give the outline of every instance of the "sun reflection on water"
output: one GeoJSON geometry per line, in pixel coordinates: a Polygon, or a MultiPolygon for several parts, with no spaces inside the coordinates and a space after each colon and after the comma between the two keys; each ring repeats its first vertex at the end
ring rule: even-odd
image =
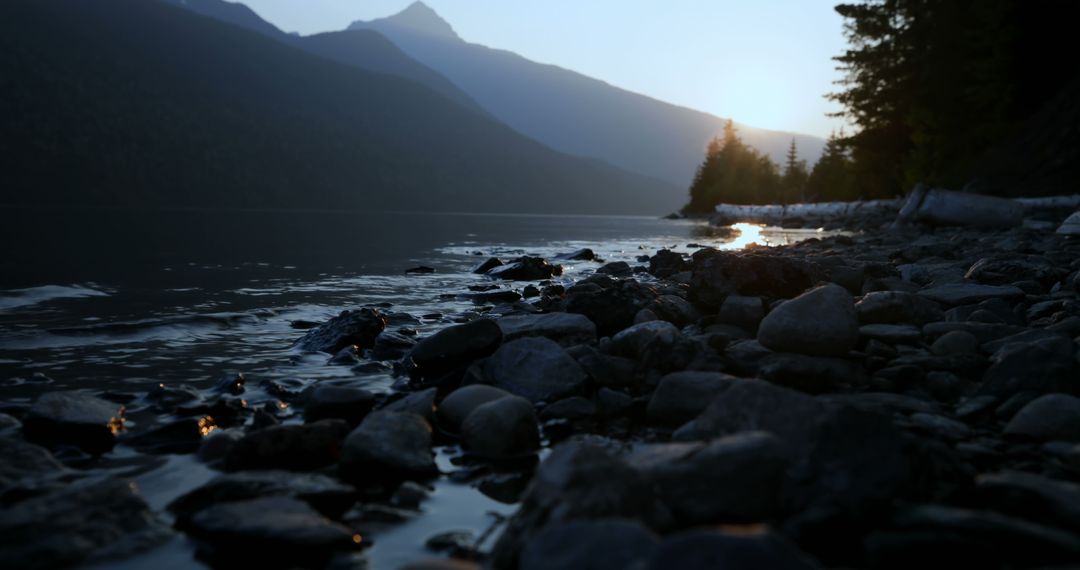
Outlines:
{"type": "Polygon", "coordinates": [[[737,231],[738,235],[730,241],[719,245],[719,249],[730,249],[734,250],[745,249],[753,244],[758,245],[768,245],[768,240],[764,238],[762,230],[766,227],[764,225],[748,223],[736,223],[731,226],[732,229],[737,231]]]}

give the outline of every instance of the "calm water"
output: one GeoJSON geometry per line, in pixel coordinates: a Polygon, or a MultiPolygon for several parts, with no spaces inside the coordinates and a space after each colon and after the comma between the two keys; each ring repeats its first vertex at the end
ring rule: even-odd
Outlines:
{"type": "MultiPolygon", "coordinates": [[[[492,283],[469,270],[488,256],[556,255],[588,246],[607,261],[629,261],[662,248],[691,252],[701,245],[734,249],[749,243],[785,243],[813,236],[814,232],[743,227],[741,236],[718,231],[701,222],[634,217],[573,217],[563,216],[324,212],[146,212],[0,210],[3,259],[0,263],[0,392],[4,406],[22,405],[46,390],[67,389],[140,393],[159,383],[206,387],[219,373],[242,371],[249,381],[246,397],[253,406],[272,399],[256,387],[263,379],[285,379],[307,384],[325,380],[387,391],[395,380],[388,374],[328,365],[325,356],[299,355],[288,348],[302,333],[289,325],[296,320],[323,321],[345,308],[377,304],[415,317],[412,323],[423,334],[490,309],[463,298],[468,286],[492,283]],[[436,268],[433,274],[404,274],[417,264],[436,268]]],[[[514,509],[443,477],[424,507],[424,515],[373,537],[376,545],[364,554],[379,567],[393,567],[423,555],[423,539],[440,531],[469,529],[480,532],[493,521],[489,512],[509,512],[514,509]]],[[[134,467],[101,466],[134,477],[155,509],[214,475],[189,456],[162,456],[134,467]]],[[[191,545],[182,538],[126,563],[130,566],[183,567],[191,565],[191,545]]],[[[595,271],[598,262],[564,262],[566,284],[595,271]]],[[[141,416],[137,408],[129,411],[133,432],[152,426],[158,418],[141,416]]],[[[451,472],[454,449],[439,449],[440,466],[451,472]]],[[[121,445],[112,453],[121,460],[135,454],[121,445]]],[[[503,287],[518,290],[527,283],[499,283],[503,287]]]]}

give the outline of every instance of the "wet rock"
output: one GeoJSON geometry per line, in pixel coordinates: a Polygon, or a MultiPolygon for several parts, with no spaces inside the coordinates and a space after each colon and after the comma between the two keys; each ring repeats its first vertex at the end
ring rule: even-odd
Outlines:
{"type": "Polygon", "coordinates": [[[606,387],[602,387],[597,391],[596,398],[596,411],[601,417],[608,418],[613,418],[628,415],[633,407],[633,398],[627,394],[606,387]]]}
{"type": "Polygon", "coordinates": [[[218,376],[214,381],[214,390],[218,392],[236,395],[242,394],[245,389],[246,379],[242,373],[234,372],[227,372],[218,376]]]}
{"type": "Polygon", "coordinates": [[[980,394],[1007,396],[1023,391],[1045,393],[1062,391],[1067,392],[1080,392],[1080,379],[1075,358],[1076,344],[1064,337],[1050,338],[1026,344],[1017,343],[1005,345],[992,356],[990,365],[983,377],[983,382],[979,389],[980,394]]]}
{"type": "Polygon", "coordinates": [[[520,570],[572,570],[579,569],[602,570],[625,570],[648,558],[656,548],[657,538],[653,533],[635,521],[620,519],[602,519],[593,521],[573,521],[549,526],[542,530],[525,545],[519,566],[520,570]]]}
{"type": "Polygon", "coordinates": [[[512,395],[508,392],[497,387],[481,384],[474,384],[461,387],[450,394],[438,405],[437,416],[440,426],[454,433],[460,432],[462,425],[467,417],[479,406],[512,395]]]}
{"type": "Polygon", "coordinates": [[[77,481],[52,492],[35,495],[5,507],[0,513],[0,558],[7,565],[30,570],[65,567],[91,562],[109,562],[155,546],[167,540],[172,534],[167,525],[162,522],[136,493],[127,480],[77,481]]]}
{"type": "Polygon", "coordinates": [[[435,403],[437,391],[434,387],[419,391],[410,393],[401,398],[391,401],[381,408],[384,410],[394,412],[411,413],[419,416],[430,422],[434,419],[435,411],[435,403]]]}
{"type": "Polygon", "coordinates": [[[680,524],[689,525],[723,522],[749,522],[767,520],[778,512],[789,457],[779,439],[761,431],[740,433],[704,443],[678,443],[645,445],[635,450],[627,461],[651,483],[657,496],[670,510],[680,524]]]}
{"type": "Polygon", "coordinates": [[[977,354],[979,351],[979,342],[977,338],[969,332],[960,330],[956,330],[945,333],[941,336],[931,345],[930,349],[933,354],[940,356],[946,356],[956,354],[977,354]]]}
{"type": "Polygon", "coordinates": [[[868,293],[855,305],[856,313],[860,324],[885,324],[902,323],[923,324],[944,319],[944,313],[938,304],[930,300],[912,293],[896,291],[881,291],[868,293]]]}
{"type": "Polygon", "coordinates": [[[851,296],[847,291],[837,285],[826,285],[814,289],[773,309],[762,321],[758,333],[758,342],[771,350],[819,356],[832,356],[843,355],[853,349],[858,339],[858,326],[851,296]]]}
{"type": "Polygon", "coordinates": [[[981,475],[977,477],[975,494],[980,504],[1004,514],[1046,524],[1080,534],[1080,485],[1023,472],[1004,472],[981,475]]]}
{"type": "Polygon", "coordinates": [[[336,419],[328,419],[302,425],[278,425],[250,432],[232,446],[224,462],[224,470],[231,471],[254,469],[281,469],[295,471],[308,471],[331,465],[336,462],[341,454],[342,443],[349,431],[348,422],[336,419]]]}
{"type": "Polygon", "coordinates": [[[9,486],[22,483],[33,485],[67,470],[47,449],[27,442],[16,435],[0,437],[0,456],[3,460],[0,464],[0,490],[9,486]]]}
{"type": "Polygon", "coordinates": [[[1080,442],[1080,398],[1065,394],[1046,394],[1032,401],[1022,408],[1004,428],[1005,435],[1030,437],[1041,440],[1058,440],[1080,442]]]}
{"type": "Polygon", "coordinates": [[[949,440],[961,440],[969,438],[972,434],[972,430],[965,424],[936,414],[922,413],[915,413],[910,418],[911,424],[927,432],[949,440]]]}
{"type": "Polygon", "coordinates": [[[605,264],[596,270],[596,273],[616,277],[628,277],[633,274],[633,270],[627,262],[623,261],[617,261],[605,264]]]}
{"type": "Polygon", "coordinates": [[[631,359],[603,354],[590,346],[578,345],[568,349],[568,353],[574,358],[594,383],[601,386],[618,387],[627,387],[639,384],[639,379],[635,373],[637,363],[631,359]]]}
{"type": "Polygon", "coordinates": [[[195,387],[184,385],[171,386],[161,383],[154,388],[147,392],[143,399],[154,407],[154,408],[163,412],[171,412],[175,407],[179,405],[201,400],[203,396],[195,387]]]}
{"type": "Polygon", "coordinates": [[[73,445],[91,454],[101,454],[112,449],[116,440],[116,434],[123,429],[124,407],[108,401],[79,392],[51,392],[40,396],[29,410],[23,420],[23,432],[27,440],[48,447],[63,444],[73,445]]]}
{"type": "Polygon", "coordinates": [[[516,396],[507,396],[478,406],[465,419],[461,428],[462,446],[469,452],[479,456],[495,458],[515,456],[534,453],[539,447],[540,439],[536,416],[532,404],[526,399],[516,396]]]}
{"type": "Polygon", "coordinates": [[[479,319],[465,324],[448,327],[419,341],[406,357],[406,362],[410,363],[410,372],[413,378],[434,380],[447,373],[464,367],[476,360],[492,354],[502,342],[502,333],[500,327],[492,319],[479,319]]]}
{"type": "Polygon", "coordinates": [[[792,298],[812,287],[823,275],[820,270],[804,261],[785,257],[725,252],[705,248],[693,254],[690,299],[707,309],[718,309],[726,297],[731,294],[785,298],[792,298]]]}
{"type": "Polygon", "coordinates": [[[493,303],[497,304],[502,303],[514,303],[522,298],[521,294],[514,291],[504,290],[502,291],[497,291],[478,293],[471,295],[472,301],[477,304],[493,303]]]}
{"type": "Polygon", "coordinates": [[[757,375],[773,383],[810,393],[820,393],[846,386],[858,385],[863,382],[863,371],[857,362],[845,359],[785,353],[772,353],[764,356],[758,364],[757,375]]]}
{"type": "Polygon", "coordinates": [[[936,322],[923,325],[923,335],[931,340],[953,331],[964,331],[973,335],[983,344],[1019,333],[1025,330],[1020,327],[1010,325],[994,323],[964,322],[936,322]]]}
{"type": "Polygon", "coordinates": [[[1025,293],[1020,289],[1014,286],[985,285],[974,283],[950,283],[921,289],[917,294],[928,299],[947,305],[961,305],[977,303],[990,299],[1014,299],[1024,297],[1025,293]]]}
{"type": "Polygon", "coordinates": [[[467,557],[475,556],[474,547],[477,538],[472,530],[453,530],[436,534],[425,540],[425,548],[432,551],[439,552],[445,552],[451,556],[467,557]]]}
{"type": "Polygon", "coordinates": [[[862,338],[872,339],[891,344],[916,344],[920,342],[922,338],[922,333],[921,329],[912,325],[876,324],[864,325],[859,327],[859,334],[862,338]]]}
{"type": "Polygon", "coordinates": [[[563,397],[573,395],[584,388],[587,378],[585,373],[577,363],[563,348],[553,341],[543,337],[525,337],[504,344],[485,362],[485,370],[493,385],[534,402],[546,401],[551,402],[563,397]]]}
{"type": "Polygon", "coordinates": [[[985,258],[981,259],[971,266],[964,277],[969,280],[985,284],[998,285],[1007,285],[1026,280],[1034,280],[1046,285],[1051,285],[1068,274],[1067,270],[1057,269],[1050,260],[1033,256],[1026,259],[1014,258],[985,258]]]}
{"type": "Polygon", "coordinates": [[[217,504],[274,496],[288,497],[300,500],[326,516],[338,517],[352,504],[356,496],[356,489],[327,476],[313,473],[298,473],[276,470],[261,470],[227,474],[220,476],[172,501],[166,508],[178,518],[178,526],[184,527],[191,515],[217,504]]]}
{"type": "Polygon", "coordinates": [[[1067,334],[1057,331],[1049,329],[1023,329],[1020,332],[985,342],[981,347],[983,351],[993,354],[998,352],[1007,345],[1012,344],[1029,344],[1051,339],[1059,339],[1070,340],[1067,334]]]}
{"type": "Polygon", "coordinates": [[[400,508],[418,511],[422,503],[430,497],[432,489],[416,482],[406,481],[401,484],[394,493],[390,500],[390,505],[400,508]]]}
{"type": "Polygon", "coordinates": [[[400,570],[481,570],[481,566],[475,563],[458,559],[429,559],[411,562],[402,566],[400,570]]]}
{"type": "Polygon", "coordinates": [[[549,313],[533,315],[509,316],[501,318],[495,321],[501,330],[505,341],[509,341],[526,337],[545,337],[554,341],[565,347],[581,344],[587,344],[595,342],[597,336],[596,325],[584,315],[568,313],[549,313]]]}
{"type": "Polygon", "coordinates": [[[683,570],[709,570],[722,568],[786,570],[812,570],[818,567],[795,547],[783,539],[769,532],[727,534],[711,530],[693,530],[669,537],[658,547],[645,566],[645,570],[665,570],[676,568],[683,570]]]}
{"type": "Polygon", "coordinates": [[[625,463],[599,442],[571,440],[556,447],[538,468],[522,499],[521,507],[509,520],[492,553],[491,564],[497,568],[515,567],[522,549],[543,527],[583,519],[620,518],[637,519],[647,526],[657,524],[663,516],[654,499],[649,485],[642,475],[625,463]]]}
{"type": "Polygon", "coordinates": [[[504,264],[498,257],[490,257],[472,269],[472,273],[477,274],[485,274],[489,271],[504,264]]]}
{"type": "Polygon", "coordinates": [[[595,254],[590,248],[583,248],[569,253],[557,255],[558,259],[585,261],[590,261],[595,260],[597,256],[595,254]]]}
{"type": "Polygon", "coordinates": [[[367,308],[343,311],[337,316],[311,330],[293,344],[294,348],[306,351],[328,353],[333,354],[350,345],[355,345],[362,349],[370,348],[378,335],[385,328],[386,318],[376,310],[367,308]]]}
{"type": "Polygon", "coordinates": [[[404,357],[409,351],[413,349],[417,341],[410,336],[394,331],[384,330],[375,338],[371,352],[371,358],[378,360],[398,360],[404,357]]]}
{"type": "Polygon", "coordinates": [[[430,267],[421,265],[404,270],[406,274],[431,274],[436,272],[435,268],[430,267]]]}
{"type": "Polygon", "coordinates": [[[205,436],[216,429],[213,418],[205,416],[200,418],[186,418],[170,422],[166,424],[122,440],[126,444],[143,453],[158,454],[185,454],[197,452],[205,436]]]}
{"type": "Polygon", "coordinates": [[[759,325],[765,314],[763,301],[758,297],[735,295],[728,295],[721,305],[717,319],[718,322],[737,326],[752,333],[756,333],[759,325]]]}
{"type": "Polygon", "coordinates": [[[422,418],[416,415],[376,410],[345,438],[340,464],[341,471],[349,480],[370,481],[398,481],[402,479],[420,480],[432,477],[438,473],[431,450],[431,426],[422,418]]]}
{"type": "Polygon", "coordinates": [[[243,430],[239,428],[230,428],[228,429],[216,429],[203,439],[197,451],[197,456],[200,461],[208,464],[215,465],[223,461],[235,446],[244,436],[243,430]]]}
{"type": "Polygon", "coordinates": [[[546,260],[538,257],[523,256],[505,264],[488,270],[485,274],[492,277],[509,280],[538,281],[562,274],[561,266],[549,264],[546,260]]]}
{"type": "Polygon", "coordinates": [[[648,269],[649,273],[659,278],[667,278],[677,273],[683,272],[690,268],[690,265],[681,254],[664,249],[660,249],[654,256],[646,258],[649,264],[648,269]]]}
{"type": "Polygon", "coordinates": [[[522,297],[526,299],[538,297],[541,295],[541,291],[536,286],[530,285],[526,285],[522,290],[522,297]]]}
{"type": "Polygon", "coordinates": [[[612,353],[621,356],[638,359],[645,355],[653,346],[672,346],[683,336],[677,327],[671,323],[664,321],[647,321],[627,328],[612,337],[612,353]]]}
{"type": "Polygon", "coordinates": [[[183,530],[204,544],[203,556],[218,564],[241,561],[251,564],[269,564],[279,567],[322,565],[335,552],[354,550],[361,548],[362,538],[352,530],[325,517],[305,503],[293,498],[272,496],[250,500],[224,503],[211,506],[192,515],[183,530]]]}
{"type": "Polygon", "coordinates": [[[649,401],[647,412],[648,421],[653,424],[675,427],[683,424],[699,415],[716,396],[742,380],[726,374],[715,372],[684,371],[671,373],[662,378],[649,401]]]}
{"type": "Polygon", "coordinates": [[[373,408],[376,401],[375,395],[367,390],[342,386],[318,385],[311,391],[304,408],[305,421],[309,423],[327,419],[340,419],[345,421],[351,426],[357,426],[373,408]]]}
{"type": "Polygon", "coordinates": [[[576,286],[569,292],[565,307],[566,312],[584,315],[596,324],[598,336],[611,336],[633,324],[637,313],[648,306],[656,297],[656,293],[650,288],[633,280],[626,280],[601,288],[580,289],[576,286]]]}
{"type": "Polygon", "coordinates": [[[1000,567],[1035,567],[1075,561],[1080,554],[1080,539],[1067,532],[990,512],[935,505],[925,505],[902,510],[893,518],[891,530],[871,533],[866,542],[868,561],[871,567],[910,568],[927,564],[936,565],[1002,568],[1000,567]]]}

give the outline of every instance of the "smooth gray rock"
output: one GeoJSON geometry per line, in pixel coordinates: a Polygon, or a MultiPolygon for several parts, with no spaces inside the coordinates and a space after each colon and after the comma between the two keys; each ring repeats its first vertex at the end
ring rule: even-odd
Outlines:
{"type": "Polygon", "coordinates": [[[167,509],[179,518],[185,520],[195,513],[216,504],[254,499],[269,496],[284,496],[298,499],[327,516],[338,516],[350,506],[356,497],[356,489],[325,475],[313,473],[299,473],[277,470],[255,470],[222,475],[170,502],[167,509]]]}
{"type": "Polygon", "coordinates": [[[304,407],[304,416],[306,422],[313,422],[325,419],[338,419],[345,420],[351,426],[357,426],[373,408],[376,401],[375,395],[370,391],[358,388],[327,385],[317,385],[311,392],[304,407]]]}
{"type": "Polygon", "coordinates": [[[1065,394],[1046,394],[1030,402],[1019,411],[1005,427],[1004,431],[1006,435],[1022,436],[1045,440],[1056,440],[1080,442],[1080,398],[1065,394]]]}
{"type": "Polygon", "coordinates": [[[1056,231],[1057,234],[1073,236],[1080,235],[1080,211],[1072,213],[1068,218],[1066,218],[1056,231]]]}
{"type": "Polygon", "coordinates": [[[502,317],[496,321],[502,332],[504,341],[509,341],[525,337],[546,337],[565,347],[581,344],[589,344],[595,342],[597,338],[596,325],[584,315],[569,313],[547,313],[532,315],[518,315],[502,317]]]}
{"type": "Polygon", "coordinates": [[[526,399],[512,395],[482,404],[473,410],[464,421],[461,428],[462,447],[473,454],[485,457],[498,458],[532,454],[539,448],[540,438],[536,415],[532,404],[526,399]]]}
{"type": "Polygon", "coordinates": [[[405,357],[405,362],[413,378],[435,379],[453,370],[467,366],[476,360],[492,354],[502,343],[502,331],[493,319],[478,319],[468,323],[448,327],[418,341],[416,345],[405,357]]]}
{"type": "Polygon", "coordinates": [[[623,330],[612,337],[612,353],[621,356],[637,359],[642,357],[651,347],[660,346],[672,346],[683,336],[678,328],[670,322],[658,320],[639,323],[623,330]]]}
{"type": "Polygon", "coordinates": [[[684,371],[671,373],[662,378],[650,399],[647,409],[647,416],[649,423],[673,427],[681,425],[699,415],[717,395],[726,390],[733,384],[744,380],[723,373],[684,371]]]}
{"type": "Polygon", "coordinates": [[[645,445],[635,449],[627,461],[650,482],[657,496],[671,511],[681,525],[690,525],[723,522],[742,522],[767,520],[776,514],[779,508],[789,456],[780,440],[767,432],[744,432],[703,443],[674,443],[645,445]]]}
{"type": "Polygon", "coordinates": [[[545,420],[550,419],[564,419],[574,421],[582,420],[590,418],[596,415],[597,411],[597,405],[590,399],[580,396],[573,396],[573,397],[562,399],[545,406],[541,412],[540,417],[545,420]]]}
{"type": "Polygon", "coordinates": [[[841,356],[854,348],[858,340],[858,324],[851,295],[840,286],[829,284],[811,290],[773,309],[762,321],[759,328],[757,339],[763,346],[775,351],[821,356],[841,356]]]}
{"type": "Polygon", "coordinates": [[[990,299],[1011,299],[1022,298],[1025,294],[1023,290],[1011,285],[987,285],[975,283],[952,283],[920,289],[917,294],[931,300],[948,305],[963,305],[977,303],[990,299]]]}
{"type": "Polygon", "coordinates": [[[16,434],[5,436],[0,436],[0,455],[3,459],[0,463],[0,491],[5,487],[22,482],[36,484],[68,471],[47,449],[25,441],[16,434]]]}
{"type": "Polygon", "coordinates": [[[46,393],[38,398],[23,419],[23,431],[27,440],[48,447],[63,444],[74,445],[91,454],[100,454],[112,449],[116,440],[116,435],[124,426],[124,406],[83,393],[71,391],[46,393]]]}
{"type": "Polygon", "coordinates": [[[934,341],[930,348],[932,353],[939,356],[946,356],[956,354],[976,354],[979,352],[980,344],[977,337],[968,331],[958,330],[954,330],[944,334],[934,341]]]}
{"type": "Polygon", "coordinates": [[[696,321],[700,316],[697,310],[693,305],[683,298],[676,295],[667,294],[658,296],[647,308],[661,319],[681,327],[696,321]]]}
{"type": "Polygon", "coordinates": [[[413,414],[383,411],[377,411],[370,414],[344,441],[339,467],[347,479],[355,481],[378,480],[425,479],[438,473],[431,450],[431,425],[421,417],[413,414]]]}
{"type": "Polygon", "coordinates": [[[658,541],[656,535],[636,521],[621,519],[602,519],[574,521],[547,526],[525,545],[519,566],[520,570],[624,570],[649,557],[655,549],[658,541]]]}
{"type": "Polygon", "coordinates": [[[673,440],[680,441],[706,440],[746,431],[765,431],[777,436],[795,449],[803,446],[810,434],[809,429],[825,411],[825,406],[816,398],[791,389],[780,387],[764,381],[747,379],[730,383],[728,388],[712,397],[702,413],[673,433],[673,440]]]}
{"type": "Polygon", "coordinates": [[[860,361],[839,358],[787,353],[771,353],[763,358],[757,367],[757,375],[773,383],[809,393],[821,393],[844,386],[856,386],[861,384],[865,377],[860,361]]]}
{"type": "Polygon", "coordinates": [[[0,560],[5,561],[5,566],[34,570],[67,567],[89,562],[110,562],[153,547],[174,536],[168,526],[155,515],[126,479],[76,481],[54,491],[30,496],[5,507],[0,513],[0,560]]]}
{"type": "Polygon", "coordinates": [[[990,366],[985,373],[978,393],[1008,397],[1016,393],[1024,391],[1046,393],[1062,391],[1067,392],[1080,392],[1080,377],[1075,356],[1076,352],[1076,343],[1065,337],[1055,337],[1024,344],[1006,344],[992,356],[990,366]]]}
{"type": "Polygon", "coordinates": [[[410,393],[399,399],[393,401],[380,408],[387,411],[409,413],[417,415],[430,422],[434,419],[435,411],[435,402],[437,394],[437,388],[430,388],[410,393]]]}
{"type": "Polygon", "coordinates": [[[539,337],[520,338],[504,344],[485,362],[485,371],[492,384],[516,395],[522,396],[535,403],[542,401],[552,402],[563,397],[573,395],[583,390],[588,378],[578,363],[559,345],[550,339],[539,337]]]}
{"type": "Polygon", "coordinates": [[[998,323],[985,323],[966,321],[959,322],[937,322],[929,323],[923,326],[923,334],[929,339],[934,339],[953,331],[963,331],[972,334],[982,343],[986,343],[1022,332],[1023,328],[1017,326],[998,323]]]}
{"type": "Polygon", "coordinates": [[[866,293],[855,306],[859,322],[863,324],[884,324],[907,323],[919,325],[944,319],[944,313],[938,304],[930,300],[912,293],[897,291],[879,291],[866,293]]]}
{"type": "Polygon", "coordinates": [[[399,360],[409,353],[415,346],[417,342],[414,338],[395,331],[383,330],[375,339],[371,351],[371,358],[378,360],[399,360]]]}
{"type": "Polygon", "coordinates": [[[922,332],[920,328],[912,325],[882,324],[871,324],[859,327],[859,335],[865,338],[877,340],[891,344],[918,344],[922,339],[922,332]]]}
{"type": "Polygon", "coordinates": [[[976,479],[976,493],[979,503],[1004,514],[1042,523],[1069,530],[1080,535],[1080,487],[1077,483],[1053,479],[1030,473],[1016,471],[978,475],[976,479]]]}
{"type": "Polygon", "coordinates": [[[508,392],[497,387],[481,384],[474,384],[461,387],[450,394],[439,404],[436,414],[440,426],[454,433],[460,432],[462,425],[469,414],[478,407],[489,402],[512,395],[508,392]]]}

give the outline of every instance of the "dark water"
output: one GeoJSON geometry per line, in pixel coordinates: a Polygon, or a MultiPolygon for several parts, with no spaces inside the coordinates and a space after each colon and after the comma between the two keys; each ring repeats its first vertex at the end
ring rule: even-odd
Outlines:
{"type": "MultiPolygon", "coordinates": [[[[424,334],[491,309],[459,296],[470,286],[491,282],[469,270],[491,254],[505,258],[529,253],[549,258],[587,246],[606,260],[636,263],[635,258],[664,247],[689,252],[702,245],[737,249],[749,242],[784,243],[815,235],[811,232],[742,227],[743,233],[720,232],[700,222],[636,217],[605,217],[337,212],[198,212],[0,210],[4,248],[0,271],[0,392],[3,406],[23,406],[44,391],[63,389],[140,393],[159,383],[207,387],[221,372],[241,371],[249,378],[245,397],[252,406],[275,400],[257,387],[260,380],[330,381],[385,391],[395,382],[390,374],[328,365],[325,355],[301,355],[288,346],[303,333],[289,325],[296,320],[323,321],[345,308],[376,304],[417,317],[416,327],[424,334]],[[405,269],[419,265],[435,267],[435,274],[404,274],[405,269]]],[[[487,497],[468,486],[442,478],[418,518],[373,537],[376,545],[364,554],[377,567],[393,567],[423,555],[423,539],[440,531],[467,529],[482,532],[493,520],[489,512],[508,513],[515,508],[487,497]]],[[[133,477],[155,510],[214,475],[190,456],[163,456],[134,468],[100,467],[133,477]]],[[[191,565],[191,545],[182,538],[126,563],[129,567],[186,567],[191,565]]],[[[564,262],[566,283],[594,272],[598,262],[564,262]]],[[[129,429],[139,433],[163,419],[139,414],[138,407],[129,410],[129,429]]],[[[440,467],[451,472],[454,448],[439,448],[440,467]]],[[[112,454],[121,460],[136,454],[121,444],[112,454]]],[[[503,287],[519,290],[526,283],[501,283],[503,287]]],[[[284,421],[301,421],[285,409],[284,421]]]]}

